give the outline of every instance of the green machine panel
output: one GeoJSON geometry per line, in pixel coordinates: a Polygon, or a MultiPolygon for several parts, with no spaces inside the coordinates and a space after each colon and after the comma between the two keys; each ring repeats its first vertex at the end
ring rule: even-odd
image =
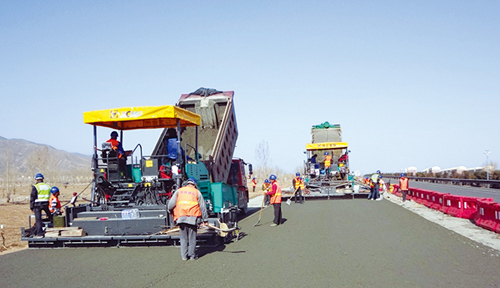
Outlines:
{"type": "Polygon", "coordinates": [[[222,208],[238,205],[238,200],[236,188],[230,185],[221,182],[211,183],[211,190],[214,206],[214,212],[217,213],[221,212],[222,208]]]}
{"type": "Polygon", "coordinates": [[[210,194],[210,182],[208,170],[204,164],[200,162],[200,163],[193,164],[195,163],[190,163],[186,164],[186,175],[188,178],[192,178],[196,179],[198,188],[202,194],[205,200],[211,199],[210,194]]]}

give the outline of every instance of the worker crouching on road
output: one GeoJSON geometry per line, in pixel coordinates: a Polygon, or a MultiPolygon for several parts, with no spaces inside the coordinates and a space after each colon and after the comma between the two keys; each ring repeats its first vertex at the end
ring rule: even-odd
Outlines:
{"type": "Polygon", "coordinates": [[[279,184],[276,180],[277,179],[276,175],[272,174],[271,174],[269,178],[270,181],[272,186],[271,185],[271,189],[267,194],[271,196],[270,203],[273,205],[274,209],[274,217],[273,224],[270,225],[273,227],[282,224],[282,218],[281,203],[282,193],[281,188],[279,184]]]}
{"type": "Polygon", "coordinates": [[[175,223],[180,227],[180,233],[181,257],[184,261],[189,259],[196,260],[198,256],[195,254],[197,233],[197,225],[200,224],[203,226],[207,224],[208,215],[204,199],[200,191],[196,187],[196,180],[193,178],[189,178],[180,189],[175,192],[168,204],[168,210],[173,212],[173,216],[175,223]]]}
{"type": "Polygon", "coordinates": [[[35,176],[36,183],[32,186],[32,190],[30,196],[30,209],[34,212],[35,216],[35,236],[43,237],[44,235],[43,225],[42,218],[42,212],[43,210],[52,223],[52,215],[49,209],[49,200],[51,187],[44,182],[44,177],[41,173],[37,173],[35,176]]]}
{"type": "Polygon", "coordinates": [[[49,210],[53,216],[60,215],[62,214],[61,208],[62,208],[61,204],[58,198],[60,194],[59,188],[55,186],[53,186],[50,191],[51,193],[49,200],[49,210]]]}

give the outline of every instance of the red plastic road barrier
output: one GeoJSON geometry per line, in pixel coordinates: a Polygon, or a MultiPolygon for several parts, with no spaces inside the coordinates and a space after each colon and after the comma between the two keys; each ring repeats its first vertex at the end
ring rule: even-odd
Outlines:
{"type": "Polygon", "coordinates": [[[463,196],[462,198],[463,210],[461,218],[470,219],[474,219],[476,214],[478,212],[477,205],[477,201],[493,202],[493,198],[485,198],[471,197],[463,196]]]}
{"type": "Polygon", "coordinates": [[[427,197],[431,191],[422,189],[414,188],[416,189],[413,189],[415,195],[416,196],[411,199],[418,203],[423,205],[428,206],[428,201],[427,197]]]}
{"type": "Polygon", "coordinates": [[[399,185],[395,184],[393,186],[393,190],[392,194],[397,195],[395,196],[401,197],[402,195],[402,194],[399,188],[400,188],[399,185]]]}
{"type": "Polygon", "coordinates": [[[414,195],[412,199],[413,200],[416,202],[421,204],[422,202],[421,195],[422,195],[420,191],[421,191],[421,189],[415,188],[413,189],[412,190],[414,195]]]}
{"type": "Polygon", "coordinates": [[[480,199],[485,202],[491,202],[494,200],[491,198],[482,198],[472,197],[453,195],[444,195],[444,202],[443,209],[440,210],[452,216],[467,219],[474,219],[477,211],[478,211],[477,207],[477,203],[480,199]]]}
{"type": "Polygon", "coordinates": [[[455,195],[449,194],[451,195],[446,195],[444,198],[444,204],[442,209],[441,210],[442,212],[450,215],[455,217],[459,217],[460,218],[462,214],[462,205],[463,207],[462,200],[462,196],[455,195]]]}
{"type": "Polygon", "coordinates": [[[415,195],[415,189],[413,188],[409,188],[407,196],[407,199],[411,200],[415,198],[413,197],[417,197],[415,195]]]}
{"type": "Polygon", "coordinates": [[[424,205],[430,209],[433,203],[433,198],[432,198],[435,192],[436,191],[424,190],[424,205]]]}
{"type": "MultiPolygon", "coordinates": [[[[479,226],[495,232],[500,234],[500,204],[495,202],[482,200],[477,200],[477,207],[478,213],[475,214],[474,222],[479,226]]],[[[490,198],[486,199],[489,200],[490,198]]]]}
{"type": "Polygon", "coordinates": [[[430,208],[434,209],[435,210],[441,211],[442,208],[444,204],[444,196],[446,195],[450,195],[449,193],[445,193],[432,191],[431,196],[431,203],[430,208]]]}

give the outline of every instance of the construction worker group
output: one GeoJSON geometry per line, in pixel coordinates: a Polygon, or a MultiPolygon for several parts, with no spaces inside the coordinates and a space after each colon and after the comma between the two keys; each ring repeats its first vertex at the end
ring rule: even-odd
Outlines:
{"type": "Polygon", "coordinates": [[[46,215],[48,222],[53,222],[53,216],[61,215],[61,204],[58,198],[60,193],[59,188],[55,186],[51,187],[44,182],[44,175],[38,172],[35,176],[36,183],[32,186],[32,190],[30,194],[30,210],[34,213],[35,217],[35,229],[33,233],[36,237],[44,237],[45,233],[44,226],[45,226],[42,218],[42,213],[43,211],[46,215]]]}

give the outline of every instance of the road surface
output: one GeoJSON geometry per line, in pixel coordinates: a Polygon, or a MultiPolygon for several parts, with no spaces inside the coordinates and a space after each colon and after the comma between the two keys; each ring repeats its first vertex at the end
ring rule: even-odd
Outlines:
{"type": "Polygon", "coordinates": [[[83,248],[27,250],[0,256],[0,271],[1,287],[214,287],[500,287],[500,252],[473,241],[427,220],[389,201],[371,201],[363,199],[348,200],[329,200],[308,201],[304,204],[282,205],[285,223],[277,227],[270,227],[273,215],[271,207],[264,209],[260,225],[253,227],[259,217],[257,212],[239,222],[244,236],[239,241],[213,248],[199,249],[200,260],[182,261],[178,247],[128,248],[83,248]]]}

